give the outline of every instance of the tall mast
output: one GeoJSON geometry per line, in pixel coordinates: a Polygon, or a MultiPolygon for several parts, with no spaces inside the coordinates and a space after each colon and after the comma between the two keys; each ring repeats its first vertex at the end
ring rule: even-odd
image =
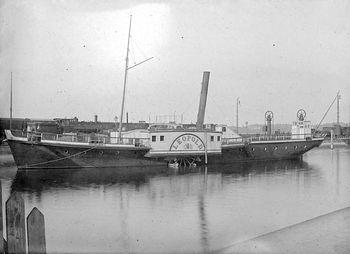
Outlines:
{"type": "Polygon", "coordinates": [[[124,110],[125,99],[126,87],[127,76],[129,57],[129,51],[130,35],[131,31],[132,15],[130,15],[129,29],[128,36],[127,47],[126,58],[125,71],[124,76],[123,93],[121,109],[119,127],[119,140],[121,144],[122,142],[122,138],[121,134],[122,130],[122,125],[124,110]]]}
{"type": "Polygon", "coordinates": [[[12,100],[12,71],[11,74],[11,82],[10,97],[10,131],[12,128],[12,103],[13,105],[12,100]]]}

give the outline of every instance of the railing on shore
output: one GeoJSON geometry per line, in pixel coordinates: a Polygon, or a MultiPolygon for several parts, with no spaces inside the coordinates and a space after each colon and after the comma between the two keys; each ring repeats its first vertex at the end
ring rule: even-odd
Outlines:
{"type": "Polygon", "coordinates": [[[58,141],[79,143],[83,143],[101,145],[112,144],[116,144],[133,145],[137,147],[149,147],[149,139],[147,138],[123,137],[121,140],[117,137],[110,137],[106,135],[91,133],[93,134],[75,133],[71,133],[57,134],[51,133],[29,132],[25,132],[18,130],[11,130],[12,134],[17,137],[25,137],[29,139],[27,140],[34,141],[58,141]]]}
{"type": "MultiPolygon", "coordinates": [[[[335,139],[344,140],[349,140],[350,139],[350,135],[343,135],[335,137],[335,139]]],[[[330,140],[330,137],[329,138],[330,140]]]]}

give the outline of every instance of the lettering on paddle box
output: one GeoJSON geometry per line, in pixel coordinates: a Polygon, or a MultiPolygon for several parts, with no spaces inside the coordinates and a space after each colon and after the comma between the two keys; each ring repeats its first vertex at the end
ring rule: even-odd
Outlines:
{"type": "Polygon", "coordinates": [[[198,137],[196,135],[190,134],[184,134],[176,138],[170,147],[170,151],[193,150],[204,150],[204,144],[202,140],[198,137]]]}

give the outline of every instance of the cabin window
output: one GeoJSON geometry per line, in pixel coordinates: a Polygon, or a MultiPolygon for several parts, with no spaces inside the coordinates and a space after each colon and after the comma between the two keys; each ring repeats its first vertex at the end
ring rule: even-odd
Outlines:
{"type": "Polygon", "coordinates": [[[226,132],[226,127],[222,127],[222,132],[226,132]]]}
{"type": "Polygon", "coordinates": [[[220,136],[217,136],[217,141],[220,141],[220,136]]]}
{"type": "Polygon", "coordinates": [[[212,135],[210,140],[213,142],[214,140],[214,135],[213,137],[212,135]]]}
{"type": "Polygon", "coordinates": [[[156,142],[156,136],[152,136],[152,142],[156,142]]]}
{"type": "Polygon", "coordinates": [[[160,136],[160,141],[164,141],[164,136],[160,136]]]}

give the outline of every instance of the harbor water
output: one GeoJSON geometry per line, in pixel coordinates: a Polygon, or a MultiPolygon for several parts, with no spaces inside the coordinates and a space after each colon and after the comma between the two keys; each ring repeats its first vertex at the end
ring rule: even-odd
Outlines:
{"type": "Polygon", "coordinates": [[[168,168],[164,167],[144,168],[111,168],[68,170],[42,170],[18,171],[6,147],[1,145],[0,162],[0,177],[2,185],[3,205],[11,193],[17,192],[21,194],[25,201],[26,215],[34,207],[38,207],[45,217],[46,245],[47,253],[179,253],[219,251],[236,243],[251,239],[350,206],[350,148],[345,146],[337,147],[332,151],[328,146],[314,149],[304,155],[303,160],[247,163],[191,168],[168,168]]]}

